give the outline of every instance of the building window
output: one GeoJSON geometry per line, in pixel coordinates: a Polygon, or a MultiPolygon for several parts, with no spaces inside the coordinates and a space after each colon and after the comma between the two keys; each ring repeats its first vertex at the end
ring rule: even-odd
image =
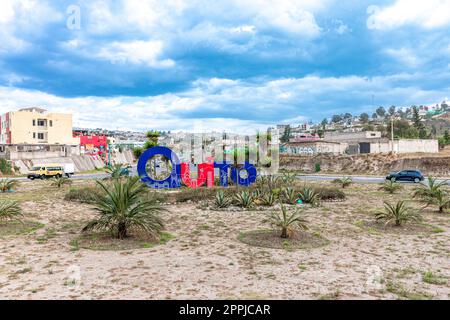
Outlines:
{"type": "Polygon", "coordinates": [[[52,127],[53,121],[51,119],[49,122],[50,127],[52,127]]]}
{"type": "Polygon", "coordinates": [[[36,133],[34,131],[33,135],[33,139],[36,139],[36,133]]]}
{"type": "Polygon", "coordinates": [[[33,124],[33,126],[36,126],[36,120],[32,120],[33,124]]]}
{"type": "Polygon", "coordinates": [[[44,138],[44,133],[38,133],[38,140],[43,140],[44,138]]]}
{"type": "Polygon", "coordinates": [[[45,125],[45,120],[38,120],[38,126],[45,126],[46,124],[45,125]]]}

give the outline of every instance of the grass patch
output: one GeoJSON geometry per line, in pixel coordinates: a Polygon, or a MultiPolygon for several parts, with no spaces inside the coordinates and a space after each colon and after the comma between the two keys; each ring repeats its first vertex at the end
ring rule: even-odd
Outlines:
{"type": "Polygon", "coordinates": [[[401,284],[392,282],[393,281],[388,281],[386,285],[386,290],[391,293],[396,294],[399,299],[416,300],[429,300],[433,298],[433,296],[429,294],[421,292],[416,292],[410,291],[404,288],[401,284]]]}
{"type": "Polygon", "coordinates": [[[19,235],[28,234],[37,230],[45,226],[45,225],[38,222],[28,221],[8,221],[6,222],[1,222],[0,225],[0,235],[2,236],[6,236],[19,235]]]}
{"type": "Polygon", "coordinates": [[[88,233],[80,235],[78,238],[73,239],[70,243],[72,250],[78,250],[81,248],[97,251],[117,251],[148,248],[152,248],[158,245],[163,245],[176,237],[168,232],[161,232],[159,239],[154,239],[146,237],[142,235],[131,236],[122,240],[114,238],[108,233],[88,233]]]}
{"type": "Polygon", "coordinates": [[[243,232],[238,236],[238,240],[244,243],[252,246],[269,248],[289,250],[315,248],[324,246],[328,244],[329,240],[319,235],[303,231],[296,231],[291,234],[290,238],[286,239],[280,238],[280,231],[268,230],[257,230],[255,231],[243,232]]]}
{"type": "Polygon", "coordinates": [[[442,276],[443,275],[436,274],[431,271],[426,271],[428,272],[424,272],[422,276],[422,281],[429,284],[438,285],[443,285],[447,284],[447,280],[446,277],[442,276]]]}
{"type": "Polygon", "coordinates": [[[100,189],[96,187],[90,186],[85,186],[87,187],[79,188],[71,188],[68,193],[64,196],[64,200],[73,202],[77,202],[91,204],[95,202],[95,201],[98,197],[100,193],[100,189]]]}

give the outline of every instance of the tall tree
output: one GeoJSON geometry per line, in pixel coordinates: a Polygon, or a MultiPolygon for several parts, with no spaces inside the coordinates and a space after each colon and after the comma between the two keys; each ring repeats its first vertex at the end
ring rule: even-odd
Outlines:
{"type": "Polygon", "coordinates": [[[333,123],[337,123],[343,120],[343,119],[342,115],[333,115],[332,117],[332,121],[333,123]]]}
{"type": "Polygon", "coordinates": [[[391,106],[388,110],[388,112],[390,116],[394,116],[396,112],[396,108],[395,106],[391,106]]]}
{"type": "Polygon", "coordinates": [[[384,107],[380,106],[380,107],[376,109],[376,114],[380,117],[384,117],[386,113],[386,111],[384,107]]]}
{"type": "Polygon", "coordinates": [[[284,133],[280,139],[280,140],[282,143],[286,143],[289,142],[289,141],[291,137],[291,129],[290,125],[287,125],[285,129],[284,133]]]}
{"type": "Polygon", "coordinates": [[[421,121],[421,116],[419,115],[419,111],[417,107],[418,106],[413,106],[412,109],[412,117],[413,125],[420,133],[420,131],[425,129],[423,124],[421,121]]]}
{"type": "Polygon", "coordinates": [[[363,123],[367,123],[369,120],[369,115],[366,113],[361,113],[360,117],[360,121],[363,123]]]}

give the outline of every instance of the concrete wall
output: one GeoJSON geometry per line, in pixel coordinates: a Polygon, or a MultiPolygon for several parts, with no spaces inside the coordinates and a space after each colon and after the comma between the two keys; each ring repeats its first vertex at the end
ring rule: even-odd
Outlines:
{"type": "MultiPolygon", "coordinates": [[[[55,164],[53,163],[63,164],[67,163],[74,164],[75,168],[75,172],[91,171],[100,168],[104,168],[105,164],[99,156],[72,155],[68,157],[59,156],[43,158],[39,157],[31,159],[17,159],[12,162],[19,168],[21,173],[25,173],[32,167],[39,164],[55,164]]],[[[117,153],[112,156],[112,162],[115,164],[119,163],[120,164],[126,163],[131,164],[134,162],[134,157],[131,151],[128,150],[122,153],[117,153]]]]}
{"type": "Polygon", "coordinates": [[[380,139],[381,137],[381,132],[377,131],[363,131],[361,132],[325,132],[324,135],[324,140],[328,141],[341,142],[347,142],[364,141],[372,139],[380,139]]]}
{"type": "Polygon", "coordinates": [[[392,152],[392,150],[396,153],[438,153],[439,151],[438,141],[429,139],[402,139],[400,140],[394,140],[393,147],[391,141],[385,142],[374,142],[370,144],[370,149],[371,153],[387,153],[392,152]]]}

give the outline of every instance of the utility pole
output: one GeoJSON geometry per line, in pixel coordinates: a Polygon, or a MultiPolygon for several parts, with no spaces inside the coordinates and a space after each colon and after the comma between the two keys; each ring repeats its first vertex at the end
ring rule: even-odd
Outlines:
{"type": "Polygon", "coordinates": [[[393,116],[391,116],[391,150],[393,154],[394,151],[394,131],[393,116]]]}

